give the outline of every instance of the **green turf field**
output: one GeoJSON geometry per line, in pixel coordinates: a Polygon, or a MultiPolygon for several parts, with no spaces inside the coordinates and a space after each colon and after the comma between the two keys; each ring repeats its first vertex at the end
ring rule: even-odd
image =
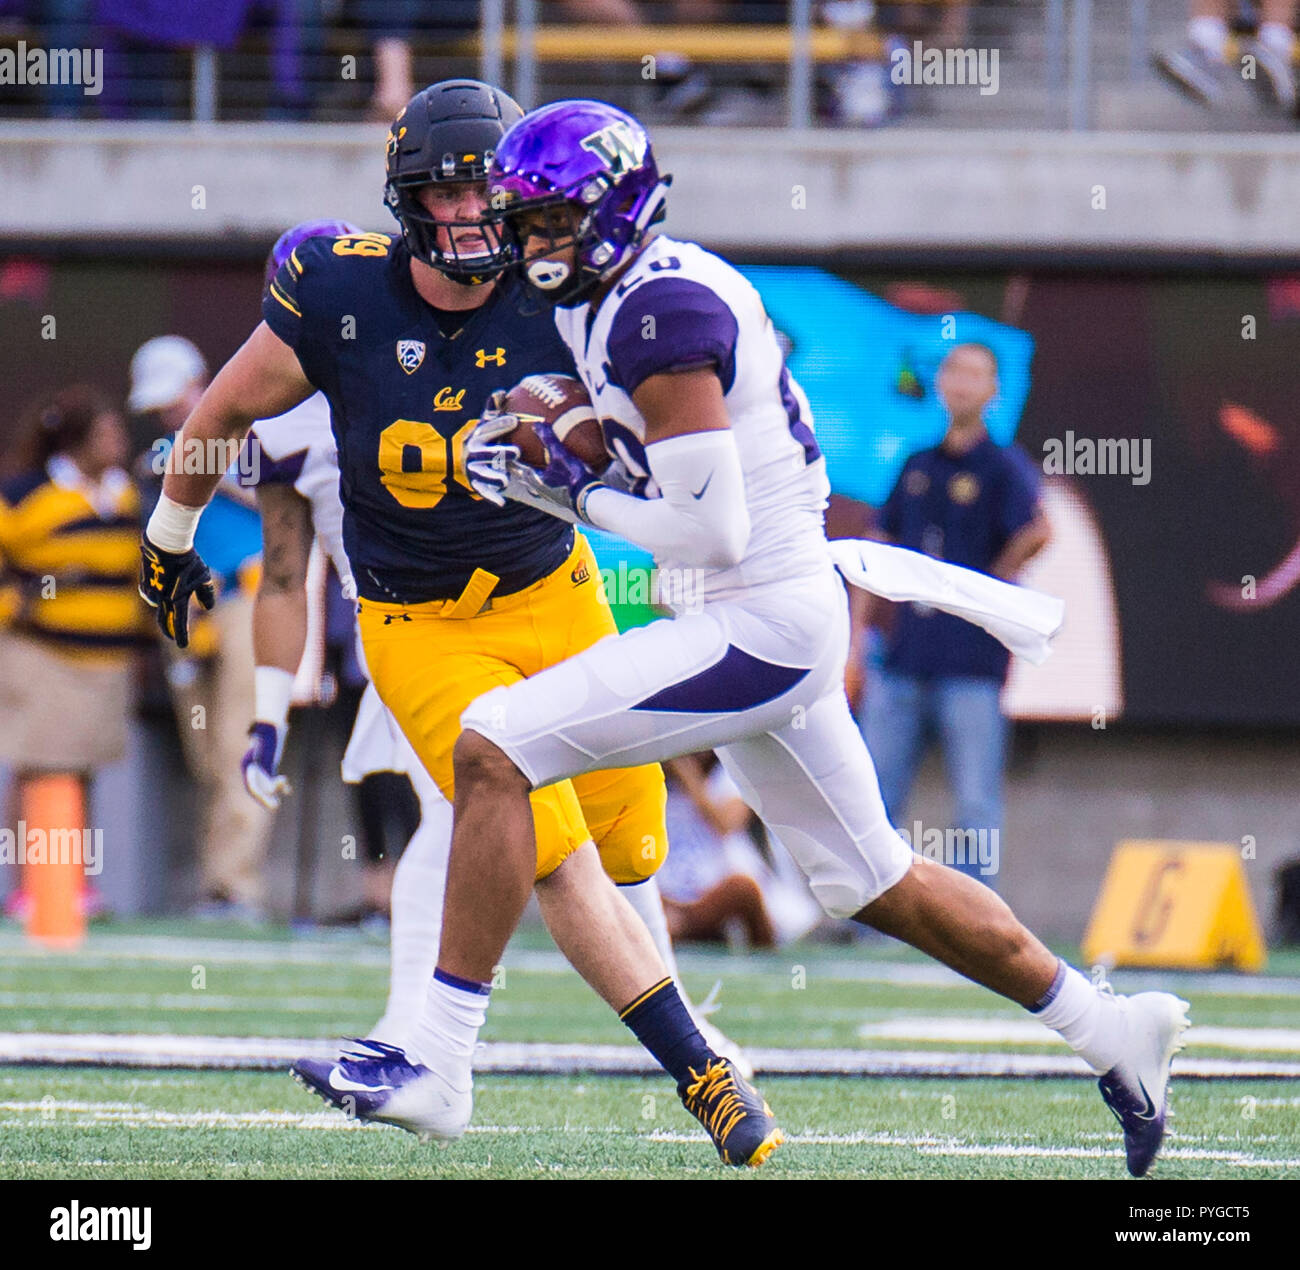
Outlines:
{"type": "MultiPolygon", "coordinates": [[[[702,1132],[676,1101],[667,1078],[486,1074],[479,1078],[474,1127],[464,1140],[448,1147],[422,1146],[400,1130],[356,1124],[319,1103],[279,1072],[0,1065],[0,1177],[727,1177],[702,1132]]],[[[74,956],[37,953],[11,933],[0,934],[0,1033],[118,1033],[315,1038],[363,1034],[382,1006],[387,974],[384,947],[362,942],[233,937],[209,927],[135,923],[100,929],[74,956]]],[[[1122,1177],[1119,1132],[1088,1079],[768,1077],[760,1081],[791,1140],[759,1177],[1122,1177]]],[[[1060,1051],[1025,1031],[1024,1012],[935,971],[926,959],[890,944],[853,948],[805,946],[757,958],[688,952],[683,977],[698,1001],[721,980],[718,1024],[747,1046],[1028,1054],[1060,1051]]],[[[1171,1136],[1155,1172],[1162,1177],[1300,1177],[1300,1088],[1294,1080],[1250,1079],[1176,1081],[1171,1136]]],[[[1193,1024],[1207,1030],[1185,1054],[1239,1060],[1300,1060],[1300,956],[1275,956],[1265,977],[1205,976],[1170,983],[1193,1003],[1193,1024]]],[[[536,934],[512,944],[484,1040],[624,1043],[626,1031],[536,934]]],[[[1148,986],[1118,974],[1119,991],[1148,986]]]]}

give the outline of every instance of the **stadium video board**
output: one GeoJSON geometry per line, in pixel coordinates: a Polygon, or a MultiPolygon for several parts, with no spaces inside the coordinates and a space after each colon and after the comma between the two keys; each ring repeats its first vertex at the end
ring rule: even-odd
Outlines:
{"type": "MultiPolygon", "coordinates": [[[[1098,714],[1144,724],[1293,725],[1300,717],[1300,430],[1295,339],[1300,330],[1300,278],[1239,275],[845,269],[802,263],[746,266],[787,346],[789,366],[810,399],[833,488],[842,497],[873,506],[885,500],[909,453],[940,440],[945,424],[933,377],[946,348],[970,339],[990,345],[1000,360],[1000,390],[987,417],[995,441],[1020,444],[1043,473],[1043,499],[1055,538],[1021,580],[1065,598],[1068,618],[1052,658],[1040,668],[1015,661],[1004,699],[1011,714],[1022,719],[1091,720],[1098,714]]],[[[259,271],[252,264],[123,258],[56,262],[0,256],[0,373],[9,387],[4,439],[13,440],[25,404],[75,378],[125,396],[127,363],[141,341],[166,331],[187,335],[218,367],[258,320],[259,271]],[[62,305],[57,342],[43,338],[40,318],[63,295],[76,301],[62,305]]],[[[601,566],[626,579],[648,565],[646,554],[597,535],[601,566]]],[[[645,592],[624,581],[617,613],[624,624],[654,616],[645,592]]]]}

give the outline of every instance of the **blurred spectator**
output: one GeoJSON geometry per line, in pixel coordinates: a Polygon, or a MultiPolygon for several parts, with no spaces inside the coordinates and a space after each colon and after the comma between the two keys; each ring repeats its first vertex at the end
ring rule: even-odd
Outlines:
{"type": "Polygon", "coordinates": [[[667,825],[670,851],[658,875],[670,937],[676,942],[743,942],[751,947],[768,948],[799,938],[817,923],[822,912],[801,874],[784,852],[771,846],[760,823],[740,796],[740,792],[712,753],[672,759],[664,765],[668,779],[667,825]]]}
{"type": "MultiPolygon", "coordinates": [[[[1001,835],[1002,787],[1007,725],[999,704],[1010,656],[1002,644],[971,623],[915,603],[898,606],[881,665],[868,675],[863,732],[875,764],[890,820],[900,827],[915,776],[932,737],[938,736],[955,797],[954,828],[1001,835]]],[[[989,438],[982,414],[998,390],[996,355],[984,344],[961,344],[947,353],[936,374],[936,389],[950,420],[941,444],[910,456],[879,516],[882,536],[910,549],[1010,581],[1051,535],[1039,502],[1039,475],[1028,455],[1017,446],[1000,447],[989,438]]],[[[860,633],[877,606],[865,592],[853,591],[855,646],[861,648],[860,633]]],[[[996,876],[983,874],[973,852],[947,862],[992,885],[996,876]]]]}
{"type": "MultiPolygon", "coordinates": [[[[177,4],[172,0],[94,0],[98,27],[95,40],[105,42],[110,94],[105,113],[120,113],[128,103],[120,99],[112,81],[162,79],[156,68],[169,66],[164,50],[176,49],[188,52],[200,47],[223,51],[235,47],[254,18],[264,21],[269,31],[270,61],[268,80],[273,113],[296,115],[304,113],[307,101],[303,49],[304,36],[310,28],[308,5],[302,0],[205,0],[200,4],[177,4]],[[152,68],[149,76],[139,72],[145,66],[152,68]]],[[[155,114],[167,101],[141,102],[138,88],[128,106],[146,105],[155,114]]],[[[186,96],[189,90],[189,75],[180,82],[186,96]]],[[[58,0],[61,4],[76,3],[80,0],[58,0]]],[[[166,90],[161,84],[153,91],[166,90]]]]}
{"type": "MultiPolygon", "coordinates": [[[[0,758],[15,771],[9,823],[23,816],[25,783],[42,774],[70,774],[80,778],[83,824],[93,773],[125,756],[131,694],[131,653],[147,639],[150,622],[138,595],[139,496],[126,471],[127,435],[122,415],[94,387],[74,386],[63,390],[39,410],[27,429],[25,472],[0,486],[0,758]]],[[[24,900],[19,888],[6,907],[11,914],[21,915],[24,900]]]]}
{"type": "Polygon", "coordinates": [[[1296,0],[1260,0],[1256,34],[1242,43],[1239,62],[1228,62],[1230,0],[1190,0],[1191,12],[1183,43],[1153,54],[1153,62],[1157,70],[1188,96],[1206,106],[1216,106],[1221,100],[1232,77],[1250,78],[1269,106],[1288,114],[1295,108],[1296,92],[1292,61],[1296,0]],[[1246,58],[1253,58],[1253,74],[1248,73],[1246,58]]]}
{"type": "MultiPolygon", "coordinates": [[[[882,59],[874,61],[852,61],[820,68],[818,80],[818,109],[821,116],[831,122],[851,126],[878,126],[902,114],[904,100],[902,87],[893,82],[890,74],[892,52],[903,45],[896,36],[885,40],[882,59]]],[[[827,0],[818,7],[818,17],[823,24],[843,31],[866,33],[876,25],[877,7],[872,0],[827,0]]],[[[965,7],[950,3],[942,10],[946,16],[965,7]]]]}
{"type": "MultiPolygon", "coordinates": [[[[203,822],[198,836],[201,888],[196,916],[257,922],[265,918],[264,866],[272,815],[246,795],[240,768],[253,704],[252,606],[261,548],[260,522],[252,494],[228,474],[199,522],[194,545],[211,570],[217,590],[217,606],[191,625],[190,646],[183,652],[165,640],[169,682],[187,761],[203,789],[203,822]]],[[[145,342],[131,360],[129,408],[134,412],[154,415],[168,445],[198,400],[208,380],[207,366],[195,345],[178,336],[163,336],[145,342]]],[[[155,501],[161,488],[161,450],[153,451],[155,477],[148,492],[155,501]]]]}

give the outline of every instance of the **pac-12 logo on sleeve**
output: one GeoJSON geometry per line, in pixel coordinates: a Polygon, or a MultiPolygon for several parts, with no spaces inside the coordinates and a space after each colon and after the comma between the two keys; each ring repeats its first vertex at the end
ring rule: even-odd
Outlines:
{"type": "Polygon", "coordinates": [[[396,354],[400,365],[405,373],[410,374],[417,370],[423,362],[426,351],[426,346],[424,342],[417,340],[398,340],[396,346],[396,354]]]}

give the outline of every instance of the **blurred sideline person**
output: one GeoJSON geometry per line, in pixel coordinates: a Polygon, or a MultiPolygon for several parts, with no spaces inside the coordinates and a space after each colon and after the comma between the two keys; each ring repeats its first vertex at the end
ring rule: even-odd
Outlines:
{"type": "MultiPolygon", "coordinates": [[[[290,252],[263,304],[263,321],[219,374],[185,423],[184,440],[200,445],[244,436],[254,420],[282,414],[320,390],[328,397],[339,460],[344,546],[358,589],[358,612],[369,675],[424,766],[446,797],[452,796],[452,757],[464,708],[486,688],[532,675],[616,631],[589,544],[569,526],[531,508],[501,508],[471,489],[462,450],[482,402],[533,372],[573,372],[573,362],[548,313],[521,311],[518,280],[497,283],[511,261],[495,226],[487,224],[486,173],[492,149],[523,112],[505,93],[476,81],[452,79],[418,92],[389,129],[385,201],[404,232],[397,243],[384,234],[309,239],[290,252]]],[[[768,1109],[732,1063],[712,1050],[692,1019],[662,951],[670,952],[654,875],[667,849],[662,770],[654,763],[597,771],[537,792],[526,806],[536,822],[530,884],[560,950],[675,1080],[684,1105],[706,1128],[724,1163],[759,1166],[782,1140],[768,1109]],[[592,887],[604,872],[624,886],[592,887]]],[[[186,643],[190,596],[209,606],[213,590],[193,532],[217,484],[216,474],[172,469],[142,540],[141,588],[166,635],[186,643]]],[[[418,1025],[409,1050],[366,1043],[331,1066],[300,1059],[293,1072],[331,1104],[429,1136],[448,1137],[441,1116],[403,1117],[392,1079],[359,1082],[349,1075],[377,1061],[385,1072],[422,1070],[421,1057],[440,1048],[418,1025]]],[[[480,987],[434,972],[425,1000],[474,1001],[480,987]]]]}
{"type": "Polygon", "coordinates": [[[817,924],[822,911],[783,849],[774,846],[737,787],[713,753],[709,752],[670,760],[664,765],[669,782],[667,819],[672,850],[659,877],[670,934],[675,942],[743,943],[756,948],[772,948],[799,938],[817,924]],[[761,850],[754,833],[763,835],[761,850]]]}
{"type": "MultiPolygon", "coordinates": [[[[933,737],[939,740],[955,799],[953,828],[985,834],[985,845],[968,833],[955,836],[944,862],[992,886],[1002,859],[996,847],[1002,824],[1002,787],[1008,725],[999,703],[1011,656],[1001,643],[971,623],[920,604],[897,605],[881,666],[869,676],[862,727],[891,823],[904,826],[905,808],[920,765],[933,737]]],[[[938,368],[935,388],[950,418],[942,443],[910,456],[881,512],[878,525],[887,541],[1009,581],[1049,542],[1050,530],[1040,505],[1038,472],[1019,446],[1000,447],[989,437],[982,415],[998,389],[996,356],[985,344],[959,344],[948,352],[938,368]]],[[[871,596],[856,588],[852,593],[856,622],[865,627],[877,605],[871,596]]]]}
{"type": "Polygon", "coordinates": [[[1223,100],[1228,82],[1235,77],[1250,78],[1268,106],[1279,113],[1290,114],[1295,107],[1296,89],[1293,66],[1294,42],[1293,32],[1297,0],[1260,0],[1258,28],[1253,38],[1238,41],[1238,60],[1234,63],[1228,60],[1230,0],[1189,0],[1190,14],[1183,43],[1154,53],[1151,60],[1156,69],[1179,90],[1202,105],[1216,106],[1223,100]],[[1248,75],[1246,57],[1253,59],[1253,74],[1248,75]]]}
{"type": "MultiPolygon", "coordinates": [[[[164,642],[168,679],[187,762],[201,789],[202,820],[197,836],[201,895],[192,913],[203,919],[230,919],[259,925],[266,917],[264,866],[272,825],[270,813],[247,798],[237,771],[245,748],[248,714],[254,695],[254,662],[251,637],[252,589],[256,582],[261,541],[253,495],[232,475],[225,475],[195,534],[213,573],[217,602],[209,615],[195,627],[193,641],[184,652],[164,642]]],[[[208,382],[207,365],[193,343],[179,336],[161,336],[145,342],[131,360],[128,408],[136,414],[155,416],[162,439],[149,454],[155,476],[162,470],[159,462],[208,382]]],[[[149,490],[157,498],[156,480],[149,490]]]]}
{"type": "MultiPolygon", "coordinates": [[[[0,758],[15,772],[7,824],[24,817],[26,786],[44,774],[67,773],[76,776],[82,789],[80,828],[89,824],[89,786],[95,771],[124,757],[132,702],[132,653],[147,641],[150,629],[134,583],[141,507],[138,492],[124,468],[129,444],[122,415],[101,392],[85,385],[63,389],[35,414],[26,434],[26,470],[0,486],[0,758]]],[[[27,896],[19,886],[5,907],[11,915],[24,916],[27,896]]],[[[85,888],[82,905],[93,904],[93,893],[85,888]]]]}

